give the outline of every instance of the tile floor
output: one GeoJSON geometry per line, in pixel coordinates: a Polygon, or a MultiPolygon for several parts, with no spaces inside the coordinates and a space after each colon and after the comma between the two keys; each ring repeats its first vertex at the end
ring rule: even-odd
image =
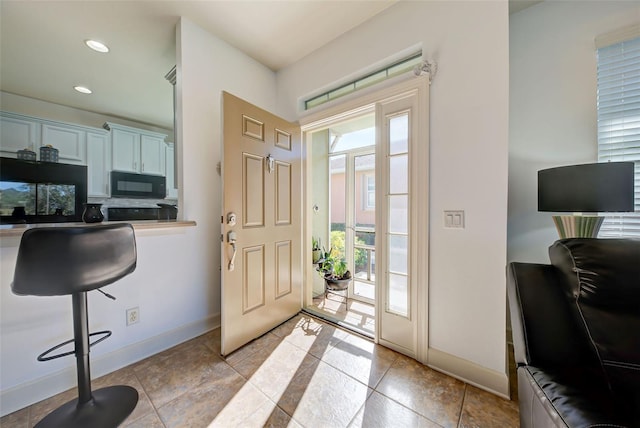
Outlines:
{"type": "Polygon", "coordinates": [[[373,337],[375,333],[375,309],[374,305],[352,299],[348,299],[339,294],[329,293],[326,296],[323,294],[313,298],[313,305],[305,309],[317,313],[321,316],[327,317],[334,322],[341,323],[365,335],[373,337]]]}
{"type": "MultiPolygon", "coordinates": [[[[306,315],[300,314],[225,358],[219,356],[219,328],[213,331],[93,381],[93,388],[116,384],[126,384],[137,388],[140,397],[137,407],[123,425],[127,427],[328,427],[518,427],[518,402],[505,400],[428,368],[407,357],[306,315]]],[[[75,388],[3,417],[0,421],[0,427],[31,427],[52,410],[76,396],[75,388]]]]}

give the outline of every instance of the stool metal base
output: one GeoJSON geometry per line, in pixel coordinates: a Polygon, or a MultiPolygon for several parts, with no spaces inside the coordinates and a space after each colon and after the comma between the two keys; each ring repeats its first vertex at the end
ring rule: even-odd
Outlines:
{"type": "Polygon", "coordinates": [[[38,423],[35,427],[54,427],[77,428],[83,427],[100,428],[114,428],[120,425],[132,412],[137,405],[138,393],[135,388],[128,386],[112,386],[92,391],[93,399],[83,404],[78,404],[78,398],[70,401],[55,410],[38,423]]]}

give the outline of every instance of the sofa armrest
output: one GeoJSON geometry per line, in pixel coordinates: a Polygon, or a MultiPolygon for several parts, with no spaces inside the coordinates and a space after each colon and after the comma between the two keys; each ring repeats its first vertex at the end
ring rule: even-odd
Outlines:
{"type": "Polygon", "coordinates": [[[597,360],[584,335],[583,330],[579,329],[571,313],[568,303],[558,282],[560,278],[559,273],[555,267],[550,265],[522,263],[513,262],[508,265],[508,296],[514,344],[516,365],[534,365],[538,367],[591,366],[598,366],[597,360]]]}
{"type": "Polygon", "coordinates": [[[606,382],[599,372],[590,369],[564,370],[557,372],[544,370],[531,366],[518,367],[518,383],[520,418],[521,428],[579,427],[583,428],[592,427],[624,428],[633,427],[619,410],[616,405],[616,400],[607,387],[606,382]]]}

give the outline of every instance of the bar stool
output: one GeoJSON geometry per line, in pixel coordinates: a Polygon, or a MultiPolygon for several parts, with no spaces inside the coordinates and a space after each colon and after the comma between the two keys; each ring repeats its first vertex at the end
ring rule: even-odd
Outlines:
{"type": "Polygon", "coordinates": [[[137,389],[127,386],[113,386],[91,391],[89,347],[111,336],[111,331],[103,331],[89,334],[88,325],[87,292],[96,289],[108,297],[116,299],[98,288],[108,285],[133,272],[136,268],[137,256],[134,232],[131,224],[120,224],[62,227],[47,227],[28,229],[23,233],[18,253],[12,289],[13,293],[19,295],[49,296],[72,295],[74,338],[50,349],[38,356],[38,361],[46,361],[75,353],[78,385],[78,398],[68,402],[52,412],[35,426],[46,427],[115,427],[122,423],[136,406],[138,399],[137,389]],[[50,356],[49,353],[74,342],[75,350],[50,356]],[[90,336],[101,336],[91,344],[90,336]]]}

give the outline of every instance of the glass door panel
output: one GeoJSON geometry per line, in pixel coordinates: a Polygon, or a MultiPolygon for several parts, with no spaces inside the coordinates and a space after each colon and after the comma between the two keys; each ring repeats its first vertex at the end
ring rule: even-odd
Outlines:
{"type": "Polygon", "coordinates": [[[346,200],[346,185],[345,187],[347,172],[346,168],[347,162],[346,155],[342,154],[329,157],[330,181],[330,227],[329,242],[323,244],[327,252],[331,249],[333,257],[346,258],[345,243],[345,236],[347,217],[346,200]]]}
{"type": "Polygon", "coordinates": [[[409,192],[408,143],[409,135],[408,126],[409,116],[407,112],[387,117],[388,141],[388,191],[387,199],[388,221],[386,245],[388,268],[387,306],[386,311],[405,317],[409,317],[409,261],[408,257],[410,245],[408,232],[409,216],[408,204],[409,192]]]}
{"type": "Polygon", "coordinates": [[[354,235],[352,252],[353,256],[354,275],[352,297],[359,300],[373,302],[375,296],[375,168],[375,153],[353,155],[354,174],[353,209],[355,223],[353,227],[354,235]]]}

